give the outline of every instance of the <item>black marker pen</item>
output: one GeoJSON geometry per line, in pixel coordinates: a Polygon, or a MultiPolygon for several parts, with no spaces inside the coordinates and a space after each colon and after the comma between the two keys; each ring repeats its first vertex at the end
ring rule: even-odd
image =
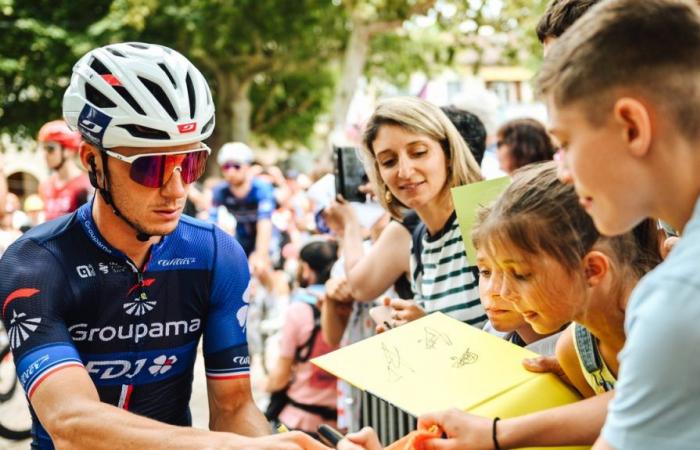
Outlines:
{"type": "Polygon", "coordinates": [[[344,437],[340,432],[329,426],[325,424],[322,424],[318,426],[317,430],[320,436],[326,441],[334,448],[336,448],[338,444],[344,437]]]}

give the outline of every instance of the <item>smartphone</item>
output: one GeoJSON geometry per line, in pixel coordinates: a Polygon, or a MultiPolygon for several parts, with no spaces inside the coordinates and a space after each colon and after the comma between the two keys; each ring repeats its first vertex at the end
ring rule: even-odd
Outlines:
{"type": "Polygon", "coordinates": [[[360,192],[359,187],[369,181],[358,153],[357,147],[348,147],[334,146],[334,165],[336,194],[342,196],[346,201],[361,202],[366,202],[366,194],[360,192]]]}
{"type": "Polygon", "coordinates": [[[392,315],[392,308],[388,306],[383,305],[370,308],[369,312],[370,316],[378,326],[386,326],[386,324],[390,324],[392,320],[391,313],[392,315]]]}

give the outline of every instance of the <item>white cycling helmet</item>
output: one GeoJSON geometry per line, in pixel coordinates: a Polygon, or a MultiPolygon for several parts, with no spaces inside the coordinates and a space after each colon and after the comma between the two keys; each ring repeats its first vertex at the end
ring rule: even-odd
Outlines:
{"type": "Polygon", "coordinates": [[[181,54],[164,46],[134,42],[108,45],[91,51],[82,57],[74,66],[70,84],[63,98],[63,112],[65,120],[71,128],[77,129],[86,140],[101,148],[111,148],[119,146],[142,147],[161,147],[195,143],[208,138],[215,127],[214,105],[208,84],[198,69],[181,54]]]}
{"type": "Polygon", "coordinates": [[[251,150],[249,146],[241,142],[230,142],[223,145],[220,149],[217,156],[217,163],[221,166],[227,162],[234,162],[248,165],[252,163],[254,159],[253,151],[251,150]]]}

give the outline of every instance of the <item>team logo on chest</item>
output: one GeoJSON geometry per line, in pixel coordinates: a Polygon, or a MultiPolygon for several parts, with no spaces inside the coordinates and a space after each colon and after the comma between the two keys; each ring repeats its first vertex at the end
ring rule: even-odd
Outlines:
{"type": "Polygon", "coordinates": [[[145,287],[149,287],[155,282],[155,278],[147,278],[149,279],[144,279],[142,283],[134,285],[127,293],[127,301],[123,304],[123,308],[128,315],[137,316],[142,316],[154,309],[157,303],[156,301],[149,298],[145,290],[145,287]]]}

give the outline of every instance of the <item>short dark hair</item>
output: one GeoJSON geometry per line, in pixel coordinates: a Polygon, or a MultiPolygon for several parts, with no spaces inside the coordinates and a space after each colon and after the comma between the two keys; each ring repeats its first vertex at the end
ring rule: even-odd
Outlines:
{"type": "Polygon", "coordinates": [[[331,270],[338,257],[338,246],[335,241],[327,240],[325,241],[312,241],[303,246],[300,252],[300,260],[308,264],[315,274],[316,278],[316,284],[324,284],[330,277],[331,270]]]}
{"type": "Polygon", "coordinates": [[[514,161],[515,169],[535,162],[552,160],[555,152],[555,148],[543,124],[533,119],[515,119],[504,124],[497,132],[498,142],[497,146],[506,145],[514,161]]]}
{"type": "Polygon", "coordinates": [[[558,38],[577,20],[588,11],[589,8],[601,0],[551,0],[547,6],[545,12],[539,21],[536,27],[536,32],[539,40],[542,44],[548,38],[558,38]]]}
{"type": "Polygon", "coordinates": [[[485,152],[487,133],[484,125],[477,115],[455,106],[444,106],[440,108],[446,115],[456,128],[468,146],[477,163],[481,164],[485,152]]]}
{"type": "Polygon", "coordinates": [[[655,104],[686,138],[695,139],[700,135],[700,12],[695,2],[680,0],[607,0],[599,4],[572,26],[571,30],[563,35],[545,58],[537,80],[537,93],[559,108],[579,102],[590,124],[599,125],[606,121],[620,91],[645,98],[655,104]]]}

